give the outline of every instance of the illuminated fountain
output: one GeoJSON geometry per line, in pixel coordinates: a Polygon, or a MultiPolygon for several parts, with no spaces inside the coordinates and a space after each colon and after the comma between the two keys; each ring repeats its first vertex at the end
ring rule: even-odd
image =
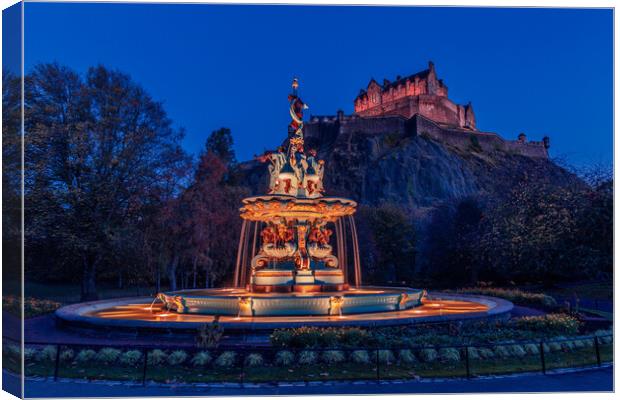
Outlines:
{"type": "Polygon", "coordinates": [[[214,290],[189,290],[158,294],[166,307],[179,313],[213,314],[247,316],[297,315],[333,315],[402,310],[420,305],[423,291],[409,288],[363,288],[356,228],[353,216],[358,203],[348,199],[324,196],[323,182],[324,162],[318,159],[315,151],[304,149],[303,110],[308,107],[297,94],[298,82],[293,80],[293,92],[289,95],[291,120],[286,146],[258,157],[260,161],[269,163],[270,181],[268,195],[245,198],[240,210],[243,220],[234,278],[235,289],[224,294],[214,290]],[[353,273],[352,279],[348,279],[350,268],[353,273]]]}
{"type": "Polygon", "coordinates": [[[349,199],[324,196],[323,182],[324,162],[318,159],[314,150],[304,148],[303,111],[307,106],[297,94],[298,82],[294,79],[292,92],[289,96],[291,121],[287,140],[283,147],[257,158],[268,164],[270,178],[268,195],[245,198],[239,214],[243,220],[234,274],[234,288],[198,289],[159,293],[156,298],[136,298],[114,299],[65,306],[55,312],[62,324],[105,328],[162,330],[166,331],[194,329],[217,319],[227,328],[267,330],[279,327],[308,326],[330,326],[398,325],[422,322],[503,317],[509,314],[513,304],[504,300],[482,296],[438,294],[427,299],[423,290],[398,287],[380,287],[362,286],[359,250],[354,215],[357,203],[349,199]]]}

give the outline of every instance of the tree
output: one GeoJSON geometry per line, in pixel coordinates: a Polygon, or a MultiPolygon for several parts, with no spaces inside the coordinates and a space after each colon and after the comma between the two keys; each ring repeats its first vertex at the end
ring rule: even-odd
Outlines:
{"type": "Polygon", "coordinates": [[[360,227],[358,234],[360,240],[363,244],[362,249],[367,246],[372,249],[374,254],[364,255],[364,266],[372,283],[412,282],[415,271],[415,228],[406,213],[399,206],[388,204],[377,207],[361,207],[356,218],[360,227]]]}
{"type": "Polygon", "coordinates": [[[26,211],[29,239],[34,243],[41,241],[53,241],[60,255],[71,262],[78,262],[82,271],[82,300],[97,299],[96,284],[98,269],[116,256],[119,247],[132,239],[152,201],[168,188],[169,180],[186,160],[186,156],[179,146],[184,131],[173,129],[161,103],[155,101],[127,75],[101,66],[90,68],[84,78],[68,68],[54,64],[43,64],[35,67],[26,84],[26,203],[29,207],[26,211]]]}
{"type": "Polygon", "coordinates": [[[22,276],[21,271],[21,175],[23,170],[21,164],[21,149],[22,145],[21,126],[21,78],[3,69],[2,78],[3,82],[2,105],[2,220],[2,238],[4,271],[3,276],[6,284],[10,278],[13,284],[4,286],[4,294],[18,290],[14,294],[18,294],[22,276]]]}
{"type": "Polygon", "coordinates": [[[211,152],[221,160],[225,164],[227,168],[231,168],[235,166],[237,162],[233,146],[233,140],[230,128],[221,128],[212,132],[208,138],[206,144],[206,153],[211,152]]]}
{"type": "Polygon", "coordinates": [[[480,232],[480,226],[483,216],[482,207],[478,199],[471,198],[465,198],[452,203],[443,204],[434,211],[427,230],[426,267],[426,275],[433,283],[452,287],[476,283],[481,265],[477,256],[477,248],[480,232]]]}

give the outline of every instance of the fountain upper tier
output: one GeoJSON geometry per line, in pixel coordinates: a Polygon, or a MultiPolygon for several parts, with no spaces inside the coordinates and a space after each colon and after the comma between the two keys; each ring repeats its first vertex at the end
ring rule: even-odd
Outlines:
{"type": "Polygon", "coordinates": [[[351,215],[355,212],[357,204],[355,201],[347,199],[334,197],[323,197],[315,199],[299,198],[291,196],[281,195],[266,195],[247,198],[243,200],[244,206],[240,209],[242,218],[251,221],[268,221],[274,218],[295,218],[299,220],[303,220],[322,219],[326,221],[332,222],[339,218],[351,215]]]}

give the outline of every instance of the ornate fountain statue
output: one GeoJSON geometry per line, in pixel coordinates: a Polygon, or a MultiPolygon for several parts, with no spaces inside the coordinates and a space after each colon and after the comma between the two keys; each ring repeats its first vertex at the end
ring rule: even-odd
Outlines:
{"type": "MultiPolygon", "coordinates": [[[[288,128],[288,149],[284,154],[284,146],[273,152],[267,152],[256,159],[262,162],[269,162],[269,195],[247,198],[240,213],[244,221],[235,278],[235,286],[244,287],[254,292],[315,292],[338,291],[347,289],[345,264],[339,262],[339,257],[344,257],[344,244],[336,256],[332,244],[333,230],[327,224],[342,224],[341,219],[353,215],[357,203],[347,199],[323,196],[323,177],[324,161],[318,159],[315,149],[307,151],[304,147],[303,120],[303,110],[309,108],[298,95],[298,80],[294,79],[292,86],[294,91],[288,96],[291,121],[288,128]],[[249,274],[245,270],[248,251],[244,236],[253,234],[247,223],[252,223],[256,231],[260,225],[258,252],[252,251],[249,274]]],[[[361,284],[357,249],[357,238],[353,237],[348,241],[353,243],[355,285],[361,284]]],[[[343,244],[348,240],[340,235],[345,232],[337,228],[337,241],[343,244]]],[[[346,221],[352,226],[351,233],[355,234],[353,218],[346,221]]],[[[252,245],[257,241],[255,236],[252,245]]]]}
{"type": "Polygon", "coordinates": [[[303,110],[309,108],[298,95],[299,81],[294,79],[292,93],[288,95],[291,121],[288,127],[288,137],[283,145],[256,158],[269,166],[269,194],[244,199],[240,214],[243,220],[232,288],[186,290],[159,294],[157,298],[164,302],[166,308],[177,312],[245,317],[288,315],[335,315],[405,310],[421,304],[422,290],[407,288],[362,287],[359,251],[354,215],[357,205],[355,201],[343,198],[325,196],[323,185],[324,161],[318,158],[316,150],[304,148],[303,110]]]}

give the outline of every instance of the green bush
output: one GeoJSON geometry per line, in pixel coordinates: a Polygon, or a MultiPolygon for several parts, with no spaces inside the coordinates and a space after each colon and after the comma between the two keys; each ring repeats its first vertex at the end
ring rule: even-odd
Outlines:
{"type": "Polygon", "coordinates": [[[150,365],[160,365],[164,363],[167,359],[167,355],[164,351],[157,349],[155,349],[148,353],[147,359],[147,363],[150,365]]]}
{"type": "Polygon", "coordinates": [[[599,330],[595,331],[594,335],[598,337],[599,343],[604,344],[611,344],[613,341],[613,337],[611,336],[612,332],[611,330],[599,330]]]}
{"type": "Polygon", "coordinates": [[[552,352],[557,352],[562,350],[562,347],[560,343],[558,342],[548,342],[549,351],[552,352]]]}
{"type": "Polygon", "coordinates": [[[527,355],[535,355],[539,354],[540,350],[540,346],[536,344],[530,343],[523,345],[523,348],[527,355]]]}
{"type": "Polygon", "coordinates": [[[468,354],[468,356],[470,360],[480,360],[482,357],[478,349],[474,347],[469,347],[467,348],[468,354]]]}
{"type": "Polygon", "coordinates": [[[215,362],[216,365],[220,367],[229,368],[235,366],[236,354],[234,351],[225,351],[220,354],[217,358],[215,362]]]}
{"type": "Polygon", "coordinates": [[[512,356],[517,357],[523,357],[527,354],[525,350],[522,345],[516,344],[512,344],[514,345],[509,346],[509,351],[512,356]]]}
{"type": "Polygon", "coordinates": [[[108,347],[107,348],[103,348],[97,353],[96,360],[101,363],[106,364],[110,364],[116,361],[121,353],[121,351],[117,349],[108,347]]]}
{"type": "Polygon", "coordinates": [[[192,365],[197,366],[205,366],[209,364],[211,362],[212,358],[209,352],[207,351],[202,351],[195,354],[191,361],[192,365]]]}
{"type": "Polygon", "coordinates": [[[493,348],[493,352],[497,358],[507,358],[511,356],[508,346],[504,345],[498,345],[493,348]]]}
{"type": "Polygon", "coordinates": [[[443,362],[456,362],[460,361],[460,355],[459,351],[455,348],[441,348],[438,353],[438,355],[439,359],[443,362]]]}
{"type": "Polygon", "coordinates": [[[473,287],[460,289],[456,292],[467,294],[477,294],[487,296],[503,298],[510,301],[515,304],[526,306],[541,307],[545,309],[552,309],[556,307],[557,303],[553,297],[540,293],[533,293],[527,292],[517,289],[509,289],[486,287],[473,287]]]}
{"type": "Polygon", "coordinates": [[[543,334],[544,335],[555,335],[559,334],[570,335],[577,335],[579,328],[579,321],[574,317],[564,314],[549,314],[541,316],[531,316],[518,318],[511,320],[510,324],[513,328],[521,330],[526,330],[543,334]]]}
{"type": "Polygon", "coordinates": [[[245,365],[251,367],[256,367],[261,366],[265,363],[264,362],[262,355],[258,353],[250,353],[245,359],[245,365]]]}
{"type": "Polygon", "coordinates": [[[432,362],[436,360],[438,356],[438,354],[436,350],[432,348],[425,348],[419,351],[420,358],[426,362],[432,362]]]}
{"type": "Polygon", "coordinates": [[[37,360],[43,362],[47,361],[54,362],[56,357],[56,355],[57,351],[56,346],[47,345],[49,346],[46,346],[39,352],[37,356],[37,360]]]}
{"type": "Polygon", "coordinates": [[[400,350],[398,355],[398,359],[401,364],[410,364],[408,365],[414,364],[418,361],[417,360],[415,356],[411,350],[407,349],[403,349],[401,350],[400,350]]]}
{"type": "Polygon", "coordinates": [[[329,351],[324,351],[322,354],[322,359],[325,363],[330,364],[334,364],[342,362],[346,359],[342,351],[336,350],[327,350],[329,351]]]}
{"type": "Polygon", "coordinates": [[[24,358],[26,362],[32,361],[32,360],[36,359],[37,353],[36,349],[26,347],[24,350],[24,358]]]}
{"type": "Polygon", "coordinates": [[[94,350],[90,349],[86,349],[79,351],[75,359],[76,362],[81,363],[86,363],[94,359],[96,359],[95,358],[97,354],[94,350]]]}
{"type": "Polygon", "coordinates": [[[171,353],[167,358],[167,360],[168,364],[173,366],[182,364],[186,361],[187,357],[188,357],[186,352],[182,350],[176,350],[171,353]]]}
{"type": "Polygon", "coordinates": [[[290,329],[277,329],[271,334],[270,339],[273,346],[283,348],[312,348],[323,347],[332,348],[340,346],[349,347],[357,347],[363,345],[373,345],[372,335],[360,328],[339,328],[301,327],[290,329]]]}
{"type": "Polygon", "coordinates": [[[291,365],[294,361],[294,355],[292,352],[285,350],[281,350],[276,353],[275,360],[276,365],[285,366],[291,365]]]}
{"type": "Polygon", "coordinates": [[[493,351],[489,348],[484,347],[480,348],[477,348],[477,350],[481,358],[486,359],[491,359],[495,357],[495,355],[493,351]]]}
{"type": "Polygon", "coordinates": [[[124,352],[119,358],[119,362],[124,365],[135,366],[133,365],[139,364],[138,363],[142,357],[142,352],[138,350],[131,350],[124,352]]]}
{"type": "Polygon", "coordinates": [[[340,341],[344,346],[353,347],[359,347],[366,344],[369,344],[371,341],[369,332],[363,329],[359,328],[346,328],[341,330],[340,341]]]}
{"type": "Polygon", "coordinates": [[[314,364],[317,360],[317,356],[316,352],[307,350],[305,351],[301,351],[299,355],[298,362],[303,365],[305,365],[314,364]]]}
{"type": "Polygon", "coordinates": [[[366,364],[370,363],[370,358],[367,350],[356,350],[352,352],[350,357],[352,362],[356,363],[361,364],[366,364]]]}
{"type": "Polygon", "coordinates": [[[73,360],[73,359],[75,355],[73,350],[71,349],[62,350],[59,357],[61,361],[65,362],[73,360]]]}
{"type": "Polygon", "coordinates": [[[379,350],[377,354],[378,356],[379,362],[387,364],[390,364],[394,362],[395,358],[393,352],[390,350],[379,350]]]}

